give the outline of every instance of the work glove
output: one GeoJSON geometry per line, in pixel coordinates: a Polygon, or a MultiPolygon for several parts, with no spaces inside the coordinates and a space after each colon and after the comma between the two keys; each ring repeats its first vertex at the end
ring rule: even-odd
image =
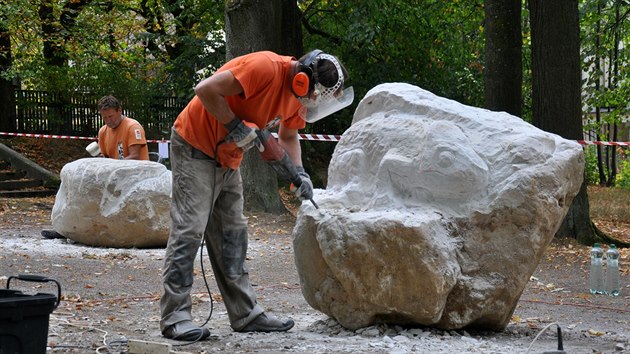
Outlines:
{"type": "Polygon", "coordinates": [[[298,187],[292,184],[292,191],[299,199],[304,200],[309,200],[313,199],[313,185],[309,175],[307,174],[302,166],[298,166],[296,167],[298,174],[301,179],[301,185],[298,187]]]}
{"type": "Polygon", "coordinates": [[[228,135],[224,138],[227,143],[233,142],[240,148],[244,151],[248,150],[254,146],[261,146],[261,144],[256,133],[256,128],[257,128],[254,124],[250,123],[253,127],[248,126],[246,122],[243,121],[238,118],[234,118],[233,120],[223,126],[228,130],[228,135]]]}

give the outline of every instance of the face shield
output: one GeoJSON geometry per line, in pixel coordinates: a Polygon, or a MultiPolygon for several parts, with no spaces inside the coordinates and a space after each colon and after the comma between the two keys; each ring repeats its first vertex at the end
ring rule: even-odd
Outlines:
{"type": "Polygon", "coordinates": [[[328,99],[322,99],[318,97],[314,99],[304,98],[300,99],[303,103],[306,112],[302,113],[302,118],[309,123],[313,123],[348,106],[353,102],[354,96],[353,87],[350,87],[343,90],[336,96],[329,97],[328,99]]]}
{"type": "Polygon", "coordinates": [[[354,92],[352,86],[343,90],[344,76],[341,67],[336,58],[328,54],[322,53],[316,57],[315,61],[324,59],[332,62],[337,69],[338,77],[336,84],[330,87],[326,87],[318,82],[315,83],[314,88],[308,97],[298,98],[307,112],[301,112],[302,117],[307,123],[312,123],[317,121],[348,106],[353,102],[354,96],[354,92]]]}

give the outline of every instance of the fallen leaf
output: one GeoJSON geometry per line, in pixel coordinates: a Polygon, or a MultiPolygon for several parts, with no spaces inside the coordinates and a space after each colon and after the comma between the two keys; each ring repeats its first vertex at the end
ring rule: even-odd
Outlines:
{"type": "Polygon", "coordinates": [[[532,329],[538,329],[540,328],[538,324],[533,322],[527,322],[527,326],[532,329]]]}
{"type": "Polygon", "coordinates": [[[603,336],[605,333],[604,332],[591,329],[589,329],[588,332],[590,335],[595,336],[603,336]]]}
{"type": "Polygon", "coordinates": [[[588,302],[591,302],[591,299],[592,295],[588,293],[581,293],[577,295],[577,297],[588,302]]]}

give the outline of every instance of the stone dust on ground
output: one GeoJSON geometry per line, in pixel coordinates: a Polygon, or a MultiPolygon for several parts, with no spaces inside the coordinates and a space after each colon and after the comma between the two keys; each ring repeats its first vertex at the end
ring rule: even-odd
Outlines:
{"type": "MultiPolygon", "coordinates": [[[[289,352],[324,353],[540,353],[557,349],[557,325],[562,329],[564,350],[568,353],[630,353],[630,291],[628,266],[630,251],[622,249],[622,285],[621,296],[590,295],[587,290],[589,248],[570,241],[553,241],[522,295],[508,327],[502,332],[465,330],[445,331],[424,327],[414,328],[386,325],[376,325],[354,331],[345,330],[334,320],[310,307],[302,295],[293,257],[291,233],[295,219],[294,215],[248,214],[250,230],[248,261],[251,280],[257,293],[259,302],[271,315],[293,318],[297,325],[287,333],[237,333],[232,331],[206,256],[198,257],[195,267],[196,276],[193,293],[193,313],[196,323],[201,324],[212,314],[207,325],[212,334],[209,340],[182,346],[161,336],[159,330],[159,306],[161,270],[165,249],[114,249],[90,247],[60,239],[49,240],[41,237],[40,230],[50,227],[50,213],[55,197],[24,199],[0,199],[0,286],[5,288],[7,276],[22,274],[42,275],[59,281],[62,287],[62,301],[49,317],[48,353],[128,353],[128,343],[147,341],[173,345],[172,351],[191,353],[276,353],[289,352]],[[211,293],[211,298],[204,284],[204,273],[211,293]]],[[[34,292],[56,293],[52,283],[12,282],[10,286],[30,294],[34,292]]]]}

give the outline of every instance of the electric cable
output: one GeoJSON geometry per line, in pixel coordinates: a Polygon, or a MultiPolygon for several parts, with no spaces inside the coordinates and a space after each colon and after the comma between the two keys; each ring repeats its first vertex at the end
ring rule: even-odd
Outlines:
{"type": "Polygon", "coordinates": [[[72,345],[68,344],[69,345],[62,344],[64,345],[50,345],[46,346],[51,349],[50,350],[54,352],[55,351],[58,349],[62,350],[81,349],[87,350],[91,348],[87,346],[76,345],[72,345]]]}
{"type": "Polygon", "coordinates": [[[213,311],[213,306],[214,302],[212,296],[211,290],[209,289],[209,285],[207,281],[203,260],[203,249],[205,242],[205,234],[200,247],[200,265],[202,273],[202,277],[207,291],[210,299],[210,310],[208,316],[206,320],[202,325],[202,327],[206,325],[209,321],[212,315],[213,311]]]}
{"type": "Polygon", "coordinates": [[[122,339],[118,340],[115,340],[110,342],[106,344],[108,352],[109,353],[119,353],[124,351],[128,348],[124,348],[122,347],[128,346],[128,340],[126,339],[122,339]]]}
{"type": "Polygon", "coordinates": [[[97,348],[96,347],[95,354],[101,354],[102,350],[106,350],[105,354],[113,354],[126,353],[128,350],[128,339],[121,339],[119,340],[114,340],[108,343],[104,339],[104,345],[97,348]]]}
{"type": "MultiPolygon", "coordinates": [[[[542,329],[539,332],[536,336],[532,341],[529,346],[526,352],[526,354],[528,354],[530,351],[533,345],[540,336],[546,330],[554,324],[558,326],[558,330],[560,328],[559,324],[556,322],[552,322],[550,323],[542,329]]],[[[561,337],[558,338],[559,348],[557,349],[562,350],[562,341],[561,337]]]]}
{"type": "MultiPolygon", "coordinates": [[[[76,321],[72,322],[65,318],[64,319],[64,323],[60,323],[59,325],[72,327],[93,332],[99,332],[103,333],[102,340],[103,345],[96,348],[95,353],[100,354],[103,350],[107,350],[106,354],[107,353],[118,353],[121,351],[116,351],[117,348],[120,348],[125,345],[127,345],[127,339],[114,340],[108,343],[106,338],[109,336],[109,332],[94,326],[93,323],[81,323],[76,321]],[[111,347],[116,343],[116,348],[111,347]]],[[[77,345],[57,344],[59,345],[48,345],[53,352],[57,349],[90,349],[88,347],[77,345]]],[[[53,316],[53,320],[54,319],[62,320],[57,316],[53,316]]]]}

